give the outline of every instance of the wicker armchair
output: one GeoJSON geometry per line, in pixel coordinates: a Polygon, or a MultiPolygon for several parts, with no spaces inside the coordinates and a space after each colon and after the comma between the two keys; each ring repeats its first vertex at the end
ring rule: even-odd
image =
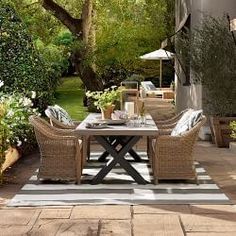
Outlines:
{"type": "Polygon", "coordinates": [[[193,155],[193,151],[194,145],[197,139],[199,131],[202,126],[206,121],[206,117],[204,115],[201,120],[192,128],[181,136],[161,135],[157,136],[156,139],[152,140],[152,146],[149,154],[151,157],[151,163],[153,171],[154,177],[154,183],[157,184],[159,179],[194,179],[198,184],[194,163],[193,155]]]}
{"type": "MultiPolygon", "coordinates": [[[[82,122],[78,121],[74,121],[73,119],[73,124],[67,125],[69,124],[65,124],[58,120],[58,118],[53,111],[53,107],[48,107],[45,111],[46,116],[49,118],[50,122],[51,125],[57,128],[62,129],[76,129],[76,127],[82,122]]],[[[86,157],[87,158],[89,159],[90,153],[90,137],[88,136],[83,136],[79,138],[83,140],[82,155],[83,165],[86,161],[86,157]]],[[[57,106],[59,107],[58,104],[57,106]]]]}
{"type": "Polygon", "coordinates": [[[48,122],[37,116],[30,116],[29,121],[33,125],[37,141],[39,146],[41,159],[40,164],[38,175],[38,179],[64,180],[70,181],[74,181],[80,184],[80,180],[82,172],[82,166],[81,155],[82,141],[77,138],[76,134],[72,130],[68,130],[58,129],[51,126],[48,122]]]}
{"type": "MultiPolygon", "coordinates": [[[[166,135],[170,134],[172,130],[176,125],[177,123],[186,112],[189,111],[189,108],[186,109],[182,111],[178,114],[171,118],[166,120],[161,120],[155,121],[156,124],[158,128],[159,135],[166,135]]],[[[156,138],[154,137],[147,137],[147,153],[149,157],[150,161],[152,149],[152,140],[156,138]]]]}

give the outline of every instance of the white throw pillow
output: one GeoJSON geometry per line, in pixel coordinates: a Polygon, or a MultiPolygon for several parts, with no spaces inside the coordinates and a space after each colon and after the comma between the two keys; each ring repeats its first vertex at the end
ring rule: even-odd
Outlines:
{"type": "Polygon", "coordinates": [[[190,114],[189,125],[189,129],[193,128],[202,118],[203,110],[195,110],[197,111],[193,111],[191,115],[190,114]]]}
{"type": "Polygon", "coordinates": [[[70,125],[72,126],[74,125],[73,121],[67,112],[61,107],[57,105],[54,105],[55,110],[59,113],[58,114],[59,121],[66,125],[70,125]]]}
{"type": "Polygon", "coordinates": [[[184,133],[192,128],[201,120],[203,111],[201,110],[196,110],[190,109],[190,112],[187,111],[184,115],[186,116],[183,119],[181,118],[174,129],[173,130],[171,134],[171,136],[176,136],[184,134],[184,133]],[[185,114],[187,113],[187,115],[185,115],[185,114]]]}
{"type": "Polygon", "coordinates": [[[53,118],[52,117],[56,119],[66,125],[73,126],[74,124],[71,118],[67,112],[61,107],[57,105],[53,105],[55,106],[48,106],[47,111],[46,109],[45,113],[49,118],[53,118]]]}
{"type": "Polygon", "coordinates": [[[192,109],[190,109],[185,112],[177,123],[173,130],[172,129],[171,136],[176,136],[180,135],[185,132],[189,129],[189,119],[191,115],[194,110],[192,109]]]}

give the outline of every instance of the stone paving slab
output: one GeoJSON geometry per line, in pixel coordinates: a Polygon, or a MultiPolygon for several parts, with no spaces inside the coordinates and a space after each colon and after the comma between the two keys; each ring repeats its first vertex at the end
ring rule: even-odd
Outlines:
{"type": "Polygon", "coordinates": [[[59,235],[57,236],[67,235],[67,236],[71,235],[86,236],[84,235],[93,236],[97,236],[99,220],[80,220],[57,219],[53,220],[45,220],[41,221],[41,223],[34,227],[30,233],[30,235],[35,236],[54,236],[59,235]]]}
{"type": "Polygon", "coordinates": [[[101,226],[99,230],[99,236],[131,236],[131,221],[129,220],[101,220],[101,226]]]}
{"type": "Polygon", "coordinates": [[[183,226],[186,232],[223,232],[236,232],[236,215],[232,214],[220,214],[190,215],[184,214],[180,216],[182,221],[183,226]]]}
{"type": "Polygon", "coordinates": [[[190,205],[190,207],[191,213],[196,214],[227,214],[229,213],[236,214],[236,207],[233,205],[190,205]]]}
{"type": "Polygon", "coordinates": [[[225,233],[221,233],[214,232],[210,233],[187,233],[186,236],[235,236],[236,234],[236,232],[225,233]]]}
{"type": "Polygon", "coordinates": [[[84,205],[82,206],[77,206],[73,208],[71,216],[71,219],[131,219],[131,213],[130,206],[126,205],[107,205],[96,206],[84,205]]]}
{"type": "Polygon", "coordinates": [[[53,209],[44,209],[42,210],[40,215],[39,218],[42,219],[54,219],[59,218],[63,219],[70,218],[71,213],[72,209],[72,207],[71,207],[67,209],[63,208],[53,209]]]}
{"type": "Polygon", "coordinates": [[[3,209],[1,210],[0,211],[0,227],[3,225],[33,225],[37,219],[40,213],[41,212],[37,209],[3,209]]]}
{"type": "Polygon", "coordinates": [[[3,236],[17,236],[28,235],[29,231],[30,232],[32,228],[32,226],[17,226],[11,225],[9,226],[0,226],[0,235],[3,236]]]}
{"type": "Polygon", "coordinates": [[[133,224],[133,235],[138,236],[173,236],[184,236],[184,235],[179,219],[180,218],[176,215],[170,215],[166,214],[162,215],[146,215],[142,214],[140,215],[134,215],[133,224]]]}
{"type": "Polygon", "coordinates": [[[133,206],[133,213],[136,214],[165,214],[163,213],[170,214],[189,214],[191,213],[189,205],[141,205],[137,206],[133,206]]]}

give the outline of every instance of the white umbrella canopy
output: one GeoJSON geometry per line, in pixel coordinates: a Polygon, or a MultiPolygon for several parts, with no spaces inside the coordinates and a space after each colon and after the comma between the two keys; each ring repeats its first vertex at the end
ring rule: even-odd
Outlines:
{"type": "Polygon", "coordinates": [[[173,58],[174,57],[174,53],[172,53],[163,49],[159,49],[159,50],[154,51],[150,53],[146,54],[142,56],[140,56],[140,59],[145,60],[160,60],[160,87],[162,87],[162,60],[169,60],[173,58]]]}

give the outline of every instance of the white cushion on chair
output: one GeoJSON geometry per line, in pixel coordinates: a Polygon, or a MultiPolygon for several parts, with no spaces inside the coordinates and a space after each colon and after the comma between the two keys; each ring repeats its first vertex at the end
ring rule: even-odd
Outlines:
{"type": "Polygon", "coordinates": [[[48,106],[47,111],[46,109],[45,113],[49,118],[53,118],[56,119],[66,125],[73,126],[74,124],[71,118],[67,112],[61,107],[57,105],[53,105],[55,106],[48,106]]]}
{"type": "Polygon", "coordinates": [[[192,128],[201,120],[203,110],[198,110],[194,111],[192,108],[185,113],[184,114],[181,118],[177,123],[174,129],[172,130],[171,135],[172,136],[176,136],[184,134],[184,133],[192,128]]]}

